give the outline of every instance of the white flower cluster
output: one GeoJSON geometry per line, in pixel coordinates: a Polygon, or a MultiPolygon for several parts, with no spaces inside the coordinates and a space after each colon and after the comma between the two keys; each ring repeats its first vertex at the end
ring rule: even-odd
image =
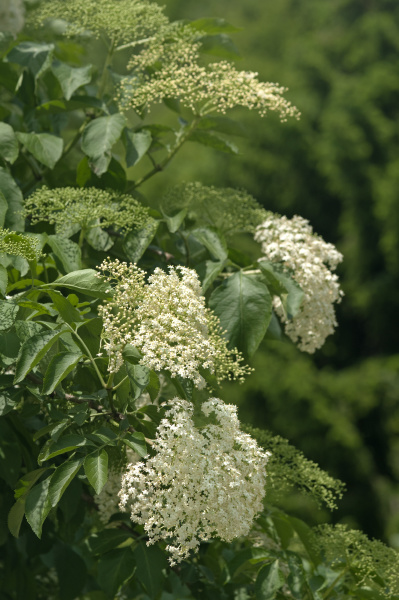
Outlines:
{"type": "Polygon", "coordinates": [[[169,274],[157,267],[145,284],[145,273],[135,265],[106,260],[100,267],[102,271],[111,274],[105,280],[114,283],[114,295],[112,300],[100,308],[104,323],[104,336],[106,340],[104,347],[110,356],[109,371],[114,372],[118,371],[123,362],[122,350],[126,344],[131,344],[140,350],[143,356],[140,363],[156,371],[166,370],[174,377],[179,377],[191,380],[199,388],[205,387],[206,383],[199,370],[206,369],[215,374],[219,381],[225,378],[241,379],[250,371],[247,367],[239,365],[243,358],[235,351],[228,350],[216,317],[206,307],[197,273],[193,270],[185,267],[169,267],[169,274]]]}
{"type": "Polygon", "coordinates": [[[302,351],[312,353],[323,345],[327,336],[334,332],[334,328],[337,324],[333,304],[340,301],[343,293],[340,289],[337,275],[332,272],[343,258],[333,245],[324,241],[321,237],[314,234],[312,228],[307,220],[295,215],[291,220],[284,216],[270,215],[263,224],[258,227],[255,236],[255,240],[261,243],[264,257],[271,262],[278,263],[283,266],[299,285],[302,289],[305,295],[300,311],[292,319],[288,319],[279,298],[274,298],[274,307],[278,315],[285,324],[286,333],[298,346],[302,351]]]}
{"type": "Polygon", "coordinates": [[[142,524],[149,537],[148,545],[160,540],[167,540],[171,565],[186,558],[192,550],[197,551],[200,543],[216,536],[225,541],[248,534],[255,517],[263,508],[262,501],[265,494],[266,473],[265,469],[269,454],[258,447],[256,441],[247,434],[241,432],[235,406],[225,404],[217,398],[211,398],[203,403],[198,415],[194,415],[194,406],[187,401],[176,398],[169,403],[169,408],[159,426],[154,444],[155,455],[144,462],[129,466],[122,479],[122,488],[119,495],[121,510],[130,505],[132,522],[142,524]]]}
{"type": "Polygon", "coordinates": [[[166,98],[178,98],[182,105],[202,114],[216,112],[224,114],[227,110],[240,106],[257,111],[262,117],[269,111],[277,112],[283,122],[292,116],[299,117],[299,112],[283,95],[286,89],[274,83],[259,82],[256,72],[238,71],[231,63],[224,61],[202,64],[200,59],[201,37],[202,33],[194,30],[190,26],[172,22],[169,27],[162,28],[158,34],[152,37],[148,44],[140,53],[133,56],[128,66],[133,70],[133,77],[127,77],[121,82],[119,101],[121,109],[147,107],[153,103],[160,102],[166,98]]]}
{"type": "Polygon", "coordinates": [[[139,455],[130,449],[126,449],[126,456],[120,464],[116,464],[109,472],[107,481],[100,493],[94,496],[94,501],[97,506],[99,518],[103,525],[108,525],[113,514],[119,512],[119,499],[118,495],[121,489],[122,483],[122,476],[127,464],[132,465],[136,463],[139,459],[139,455]]]}
{"type": "Polygon", "coordinates": [[[0,0],[0,32],[8,32],[14,34],[14,35],[18,33],[23,29],[24,25],[25,10],[23,0],[0,0]]]}

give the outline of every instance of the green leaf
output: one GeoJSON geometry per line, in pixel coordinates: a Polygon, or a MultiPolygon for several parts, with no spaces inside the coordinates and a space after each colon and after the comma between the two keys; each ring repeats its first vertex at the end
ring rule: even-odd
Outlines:
{"type": "Polygon", "coordinates": [[[48,285],[50,286],[70,289],[75,292],[102,299],[106,299],[112,297],[112,291],[107,283],[103,281],[96,271],[92,269],[84,269],[71,272],[48,285]]]}
{"type": "Polygon", "coordinates": [[[55,507],[58,503],[66,489],[80,469],[83,461],[81,458],[68,461],[59,466],[52,475],[48,491],[48,499],[51,507],[55,507]]]}
{"type": "Polygon", "coordinates": [[[218,260],[222,261],[226,260],[228,255],[226,242],[222,234],[218,231],[210,227],[199,227],[201,228],[196,228],[190,231],[190,234],[196,238],[201,244],[205,246],[212,256],[214,258],[218,260]]]}
{"type": "Polygon", "coordinates": [[[124,138],[126,150],[126,163],[127,167],[131,167],[137,164],[146,153],[151,146],[152,138],[150,131],[146,130],[135,132],[125,129],[125,134],[124,138]]]}
{"type": "Polygon", "coordinates": [[[227,140],[226,140],[215,134],[205,130],[194,130],[187,139],[189,141],[196,142],[201,144],[215,149],[222,152],[230,154],[238,154],[239,150],[234,144],[227,140]]]}
{"type": "Polygon", "coordinates": [[[130,532],[119,529],[105,529],[105,530],[97,532],[89,538],[88,543],[90,550],[93,554],[103,554],[113,549],[129,540],[134,541],[130,532]]]}
{"type": "Polygon", "coordinates": [[[38,463],[41,463],[62,454],[75,450],[79,447],[86,445],[88,442],[84,436],[76,434],[71,434],[63,436],[56,441],[51,440],[44,445],[38,457],[38,463]]]}
{"type": "Polygon", "coordinates": [[[112,238],[104,231],[99,227],[92,227],[86,234],[85,238],[89,245],[94,249],[100,251],[106,251],[112,247],[113,243],[112,238]]]}
{"type": "Polygon", "coordinates": [[[233,60],[241,57],[240,53],[231,38],[225,33],[221,33],[202,37],[201,40],[202,44],[200,49],[202,53],[208,54],[224,58],[233,60]]]}
{"type": "Polygon", "coordinates": [[[222,329],[227,331],[227,338],[231,348],[237,347],[247,357],[251,356],[256,350],[266,333],[272,315],[272,300],[267,286],[261,281],[240,271],[227,278],[219,287],[214,290],[209,300],[209,306],[219,318],[222,329]]]}
{"type": "Polygon", "coordinates": [[[23,496],[26,496],[29,491],[38,480],[48,469],[47,467],[43,467],[27,473],[20,478],[17,484],[15,491],[15,499],[19,499],[23,496]]]}
{"type": "Polygon", "coordinates": [[[147,392],[148,392],[152,401],[154,402],[158,396],[160,389],[160,381],[159,376],[154,372],[156,371],[150,371],[149,378],[149,383],[147,388],[147,392]]]}
{"type": "Polygon", "coordinates": [[[126,119],[124,115],[120,114],[112,114],[114,115],[100,117],[94,120],[87,125],[83,132],[81,148],[83,152],[92,160],[92,168],[96,175],[99,176],[106,172],[111,159],[111,149],[118,139],[119,139],[126,124],[126,119]]]}
{"type": "Polygon", "coordinates": [[[124,364],[129,378],[134,399],[137,399],[142,393],[149,383],[149,376],[150,370],[146,367],[142,365],[134,364],[128,362],[124,364]]]}
{"type": "Polygon", "coordinates": [[[12,326],[16,319],[19,310],[19,306],[13,302],[11,302],[0,300],[0,331],[4,331],[8,329],[12,326]]]}
{"type": "Polygon", "coordinates": [[[8,204],[6,199],[4,195],[0,189],[0,227],[3,228],[5,221],[6,214],[8,209],[8,204]]]}
{"type": "Polygon", "coordinates": [[[15,406],[19,403],[11,397],[6,391],[0,391],[0,416],[4,416],[5,415],[15,408],[15,406]]]}
{"type": "Polygon", "coordinates": [[[23,380],[30,371],[38,364],[61,334],[63,332],[59,330],[56,331],[50,330],[35,335],[24,342],[21,347],[18,355],[14,383],[18,383],[23,380]]]}
{"type": "Polygon", "coordinates": [[[63,352],[58,354],[52,358],[47,368],[44,379],[42,393],[47,395],[52,393],[54,390],[61,382],[76,366],[83,356],[84,355],[72,352],[63,352]]]}
{"type": "Polygon", "coordinates": [[[5,123],[0,123],[0,156],[9,162],[9,163],[13,164],[17,158],[19,153],[19,147],[18,142],[13,129],[9,124],[5,123]]]}
{"type": "Polygon", "coordinates": [[[66,100],[70,100],[71,97],[77,89],[91,81],[93,68],[91,64],[80,68],[75,68],[63,62],[55,61],[52,66],[51,70],[59,82],[66,100]]]}
{"type": "Polygon", "coordinates": [[[144,434],[140,432],[135,432],[125,436],[122,440],[125,444],[134,451],[140,456],[144,458],[144,457],[148,456],[148,452],[145,440],[144,434]]]}
{"type": "Polygon", "coordinates": [[[168,228],[171,233],[175,233],[179,228],[183,222],[188,212],[188,208],[187,207],[180,210],[173,215],[169,215],[162,211],[163,216],[168,228]]]}
{"type": "Polygon", "coordinates": [[[247,130],[242,124],[227,117],[221,116],[208,116],[201,118],[197,126],[198,129],[205,130],[211,130],[219,132],[225,134],[230,135],[234,135],[238,136],[247,137],[247,130]]]}
{"type": "Polygon", "coordinates": [[[195,267],[200,279],[203,292],[205,293],[210,286],[215,280],[219,274],[223,271],[225,265],[225,261],[220,261],[216,262],[208,260],[200,263],[195,267]]]}
{"type": "Polygon", "coordinates": [[[94,97],[88,96],[77,96],[72,97],[70,100],[52,100],[41,105],[36,108],[36,112],[40,114],[57,114],[75,110],[91,108],[104,109],[104,106],[102,101],[94,97]]]}
{"type": "Polygon", "coordinates": [[[280,269],[278,265],[274,265],[267,261],[261,260],[258,264],[267,281],[269,287],[273,295],[278,295],[281,299],[283,306],[288,317],[291,318],[296,315],[299,311],[303,301],[304,293],[298,284],[294,280],[294,279],[280,269]]]}
{"type": "Polygon", "coordinates": [[[68,299],[63,296],[59,291],[53,290],[45,290],[52,300],[55,308],[61,317],[64,322],[70,324],[82,321],[82,317],[79,311],[70,303],[68,299]]]}
{"type": "Polygon", "coordinates": [[[274,600],[277,592],[284,584],[285,580],[283,575],[279,568],[279,561],[277,560],[272,563],[263,567],[259,572],[255,584],[256,600],[274,600]]]}
{"type": "Polygon", "coordinates": [[[27,494],[25,508],[25,513],[27,520],[35,534],[40,538],[41,536],[43,523],[51,509],[51,505],[49,501],[49,488],[52,475],[33,487],[27,494]]]}
{"type": "Polygon", "coordinates": [[[131,262],[137,262],[141,258],[157,232],[159,221],[154,219],[148,223],[142,228],[130,232],[124,237],[123,244],[124,251],[131,262]]]}
{"type": "Polygon", "coordinates": [[[103,556],[98,563],[98,583],[110,598],[114,598],[121,586],[129,579],[133,576],[135,569],[135,562],[133,554],[130,548],[118,549],[103,556]]]}
{"type": "Polygon", "coordinates": [[[82,597],[80,593],[85,584],[87,575],[87,570],[85,562],[79,555],[68,546],[57,544],[54,550],[54,563],[58,578],[59,592],[59,596],[60,600],[75,600],[82,597]]]}
{"type": "Polygon", "coordinates": [[[42,74],[50,67],[54,50],[55,48],[54,44],[50,44],[31,42],[24,42],[14,47],[8,54],[6,58],[7,62],[15,63],[28,68],[37,79],[42,74]]]}
{"type": "Polygon", "coordinates": [[[52,169],[61,157],[63,150],[63,139],[47,133],[28,133],[16,132],[17,138],[34,157],[48,168],[52,169]]]}
{"type": "Polygon", "coordinates": [[[106,482],[108,477],[108,455],[105,449],[101,449],[87,456],[84,462],[84,469],[87,479],[98,495],[100,493],[106,482]]]}
{"type": "Polygon", "coordinates": [[[225,33],[232,33],[241,31],[241,28],[234,27],[222,18],[202,18],[197,20],[190,22],[190,27],[202,32],[210,34],[225,33]]]}
{"type": "Polygon", "coordinates": [[[26,501],[25,497],[21,497],[14,504],[10,510],[8,515],[7,522],[9,530],[14,537],[18,538],[20,529],[25,512],[25,505],[26,501]]]}
{"type": "Polygon", "coordinates": [[[168,566],[165,554],[156,546],[148,546],[141,542],[134,550],[134,556],[137,567],[136,576],[139,580],[150,597],[151,598],[156,598],[164,586],[165,578],[162,571],[168,566]]]}
{"type": "Polygon", "coordinates": [[[24,231],[25,225],[25,220],[23,216],[23,197],[20,189],[10,174],[0,166],[0,189],[6,200],[8,205],[8,209],[5,217],[4,226],[15,231],[24,231]]]}

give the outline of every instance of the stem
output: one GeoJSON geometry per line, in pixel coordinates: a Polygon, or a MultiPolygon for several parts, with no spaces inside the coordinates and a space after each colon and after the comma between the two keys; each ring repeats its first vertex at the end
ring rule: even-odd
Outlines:
{"type": "Polygon", "coordinates": [[[162,162],[158,164],[155,164],[154,168],[127,189],[127,193],[132,191],[140,186],[158,172],[163,171],[186,141],[189,136],[196,127],[200,118],[199,116],[194,118],[192,122],[185,132],[178,136],[177,142],[173,148],[162,162]]]}
{"type": "Polygon", "coordinates": [[[332,583],[327,589],[325,593],[323,595],[323,600],[326,600],[334,590],[334,588],[339,581],[343,578],[349,569],[347,566],[336,578],[332,583]]]}
{"type": "Polygon", "coordinates": [[[90,352],[90,351],[82,339],[79,335],[69,324],[65,323],[68,328],[74,336],[78,339],[85,351],[87,356],[89,359],[97,374],[101,384],[104,389],[107,389],[107,385],[104,380],[97,366],[93,357],[90,352]]]}
{"type": "Polygon", "coordinates": [[[78,243],[79,248],[82,250],[82,248],[85,236],[86,230],[86,229],[82,227],[80,233],[78,243]]]}
{"type": "Polygon", "coordinates": [[[91,121],[91,117],[87,116],[86,117],[82,124],[72,139],[67,145],[62,155],[62,158],[65,158],[75,145],[76,145],[80,138],[83,131],[88,123],[89,122],[91,121]]]}
{"type": "Polygon", "coordinates": [[[113,391],[117,390],[128,378],[128,376],[125,376],[117,385],[113,387],[113,391]]]}
{"type": "Polygon", "coordinates": [[[115,52],[117,52],[125,49],[134,47],[141,44],[148,42],[154,39],[154,35],[153,37],[144,38],[140,40],[135,41],[119,46],[115,48],[115,52]]]}
{"type": "Polygon", "coordinates": [[[101,76],[98,90],[97,94],[97,98],[101,99],[104,93],[106,87],[108,76],[107,70],[112,61],[112,56],[114,52],[115,46],[115,40],[112,38],[104,64],[101,76]]]}

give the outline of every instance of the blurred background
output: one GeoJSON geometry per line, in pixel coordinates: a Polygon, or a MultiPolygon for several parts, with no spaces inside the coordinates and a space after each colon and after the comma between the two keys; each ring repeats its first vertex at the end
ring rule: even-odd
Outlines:
{"type": "Polygon", "coordinates": [[[241,420],[283,435],[323,468],[346,483],[347,491],[332,519],[361,529],[399,548],[399,162],[399,3],[395,0],[265,0],[163,0],[170,19],[196,19],[209,16],[223,18],[243,30],[232,36],[243,57],[237,60],[237,68],[258,71],[262,80],[278,82],[290,89],[286,96],[302,111],[301,120],[282,124],[272,116],[262,119],[245,111],[235,113],[247,130],[247,136],[236,140],[241,154],[229,156],[189,143],[159,181],[154,180],[152,192],[183,180],[200,180],[205,184],[246,188],[265,207],[288,216],[303,215],[326,241],[334,243],[345,256],[339,272],[345,296],[337,311],[339,326],[335,335],[313,356],[303,354],[287,343],[265,342],[254,361],[255,373],[244,386],[227,388],[224,399],[239,404],[241,420]]]}

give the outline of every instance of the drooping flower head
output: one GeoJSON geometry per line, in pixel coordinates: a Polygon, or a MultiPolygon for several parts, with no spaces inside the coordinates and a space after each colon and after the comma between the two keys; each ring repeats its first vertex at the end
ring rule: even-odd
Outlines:
{"type": "Polygon", "coordinates": [[[118,371],[123,362],[122,352],[125,344],[132,344],[143,354],[140,363],[156,371],[167,370],[172,377],[179,377],[190,380],[199,388],[205,387],[205,381],[199,370],[204,369],[214,373],[219,381],[230,378],[242,380],[249,370],[240,364],[242,357],[237,351],[228,350],[217,317],[206,307],[197,273],[193,270],[185,267],[169,267],[169,274],[157,267],[146,283],[144,272],[135,265],[107,260],[99,267],[113,288],[113,299],[99,309],[104,321],[105,348],[110,356],[109,369],[112,373],[118,371]]]}
{"type": "Polygon", "coordinates": [[[155,455],[146,461],[130,465],[122,479],[122,488],[120,492],[121,510],[130,505],[132,522],[143,524],[151,545],[159,540],[167,540],[171,564],[185,559],[192,550],[197,551],[200,542],[216,537],[228,542],[239,536],[247,535],[255,517],[263,508],[262,501],[265,493],[266,473],[265,469],[269,454],[258,447],[257,442],[247,434],[241,432],[235,406],[225,404],[217,398],[211,398],[203,403],[199,412],[195,415],[194,406],[187,401],[176,398],[168,403],[169,408],[159,426],[154,444],[155,455]]]}
{"type": "Polygon", "coordinates": [[[333,304],[340,301],[343,293],[340,289],[337,275],[332,272],[343,258],[333,245],[324,241],[321,237],[313,233],[312,228],[307,220],[296,215],[291,219],[270,214],[263,224],[258,227],[255,236],[255,240],[261,243],[264,256],[268,261],[279,264],[290,274],[303,290],[305,296],[299,313],[290,320],[286,315],[279,297],[274,299],[274,307],[278,315],[285,324],[285,332],[298,346],[303,351],[312,353],[323,345],[327,336],[333,333],[336,325],[336,319],[333,304]]]}

